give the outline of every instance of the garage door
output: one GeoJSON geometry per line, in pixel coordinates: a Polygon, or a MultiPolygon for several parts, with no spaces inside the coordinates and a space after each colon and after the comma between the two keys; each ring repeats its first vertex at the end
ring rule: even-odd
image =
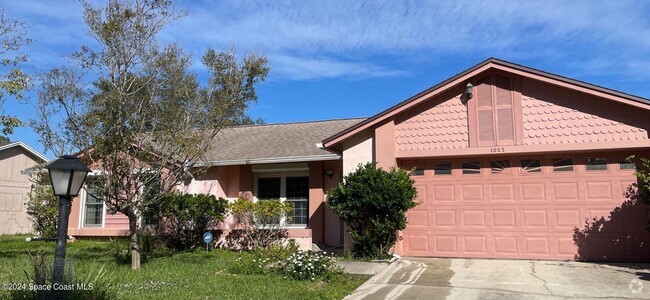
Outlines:
{"type": "Polygon", "coordinates": [[[402,233],[401,249],[402,255],[413,256],[505,258],[567,260],[648,261],[650,236],[645,230],[648,214],[646,205],[638,202],[630,193],[634,181],[634,165],[626,162],[624,154],[586,154],[535,157],[463,159],[424,161],[401,161],[400,165],[406,169],[416,168],[413,174],[421,204],[407,213],[408,225],[402,233]]]}

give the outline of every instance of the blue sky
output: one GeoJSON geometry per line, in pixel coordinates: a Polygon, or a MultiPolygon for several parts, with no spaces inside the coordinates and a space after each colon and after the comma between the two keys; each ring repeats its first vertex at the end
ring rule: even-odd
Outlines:
{"type": "MultiPolygon", "coordinates": [[[[650,1],[352,1],[348,0],[308,1],[241,1],[237,0],[207,1],[176,1],[177,6],[188,11],[189,16],[170,25],[160,36],[161,43],[177,42],[194,55],[193,71],[204,75],[199,58],[208,47],[224,50],[234,47],[238,53],[257,52],[269,58],[271,71],[267,80],[258,86],[259,103],[252,106],[249,112],[254,118],[261,117],[271,123],[371,116],[489,57],[495,57],[650,99],[650,1]]],[[[1,2],[0,6],[9,17],[21,20],[30,26],[28,36],[35,41],[25,49],[32,59],[24,68],[33,75],[68,62],[66,56],[84,44],[93,44],[85,34],[81,6],[76,0],[23,0],[1,2]]],[[[35,117],[33,103],[17,103],[9,99],[4,110],[25,120],[35,117]]],[[[40,151],[44,150],[31,128],[20,128],[9,138],[23,141],[40,151]]],[[[35,101],[33,91],[28,94],[35,101]]]]}

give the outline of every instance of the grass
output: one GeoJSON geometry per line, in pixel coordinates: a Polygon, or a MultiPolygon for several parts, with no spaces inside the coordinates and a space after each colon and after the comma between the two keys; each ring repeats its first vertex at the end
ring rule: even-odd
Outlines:
{"type": "MultiPolygon", "coordinates": [[[[249,253],[226,250],[183,252],[160,251],[146,256],[143,260],[141,270],[135,271],[130,270],[130,262],[123,253],[128,248],[124,240],[104,241],[80,240],[68,244],[67,261],[71,263],[78,277],[91,277],[103,271],[102,281],[114,286],[115,297],[119,299],[300,299],[341,299],[354,290],[367,279],[345,275],[339,276],[330,282],[316,281],[296,281],[277,275],[254,275],[232,274],[227,270],[236,263],[237,258],[251,258],[249,253]]],[[[25,242],[25,236],[0,236],[0,283],[27,282],[25,272],[33,272],[30,255],[35,256],[40,252],[45,253],[50,266],[53,260],[54,242],[25,242]]],[[[0,299],[10,297],[7,291],[0,291],[0,299]]]]}

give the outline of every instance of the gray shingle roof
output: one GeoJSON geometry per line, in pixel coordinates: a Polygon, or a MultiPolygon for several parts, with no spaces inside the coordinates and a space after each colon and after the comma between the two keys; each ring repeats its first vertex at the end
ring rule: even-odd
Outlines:
{"type": "Polygon", "coordinates": [[[224,129],[218,133],[214,140],[212,149],[206,154],[207,165],[230,165],[256,163],[284,162],[337,159],[337,155],[323,149],[319,149],[316,145],[324,139],[364,120],[364,118],[331,120],[308,122],[241,126],[224,129]]]}

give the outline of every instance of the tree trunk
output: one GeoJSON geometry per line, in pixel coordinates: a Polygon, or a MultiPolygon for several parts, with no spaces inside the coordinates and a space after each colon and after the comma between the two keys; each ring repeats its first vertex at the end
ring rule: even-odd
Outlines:
{"type": "Polygon", "coordinates": [[[141,265],[140,256],[140,249],[138,240],[137,225],[137,219],[138,219],[136,214],[131,211],[128,215],[129,222],[130,236],[129,235],[132,267],[132,270],[139,270],[141,265]]]}

